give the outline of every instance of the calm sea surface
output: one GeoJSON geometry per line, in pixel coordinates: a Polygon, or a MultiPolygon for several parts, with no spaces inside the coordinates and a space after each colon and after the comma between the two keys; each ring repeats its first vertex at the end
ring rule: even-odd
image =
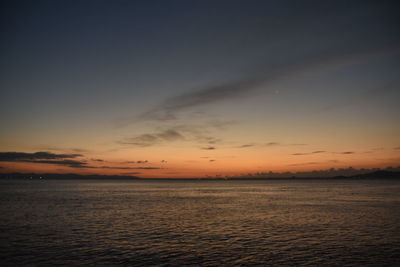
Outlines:
{"type": "Polygon", "coordinates": [[[400,181],[355,181],[304,180],[300,181],[229,181],[17,181],[0,181],[0,262],[2,266],[52,266],[57,265],[122,266],[269,266],[400,266],[400,181]]]}

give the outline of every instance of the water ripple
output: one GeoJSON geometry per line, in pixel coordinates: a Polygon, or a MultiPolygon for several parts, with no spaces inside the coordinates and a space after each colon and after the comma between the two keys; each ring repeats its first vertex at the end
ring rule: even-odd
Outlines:
{"type": "Polygon", "coordinates": [[[159,182],[150,181],[120,182],[94,181],[1,181],[0,208],[1,215],[0,228],[0,257],[2,266],[82,266],[269,266],[400,266],[400,235],[398,229],[400,225],[400,183],[395,181],[322,181],[227,181],[159,182]]]}

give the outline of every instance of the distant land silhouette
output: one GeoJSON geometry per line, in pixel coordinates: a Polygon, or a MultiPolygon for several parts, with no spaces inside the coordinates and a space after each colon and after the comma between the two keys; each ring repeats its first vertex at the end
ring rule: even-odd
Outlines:
{"type": "Polygon", "coordinates": [[[299,179],[370,179],[400,179],[400,173],[397,169],[392,171],[384,170],[379,170],[367,173],[352,175],[328,176],[303,176],[297,177],[292,175],[276,177],[264,177],[252,175],[245,177],[221,177],[177,178],[142,178],[134,176],[112,175],[90,175],[68,174],[44,174],[22,173],[6,173],[0,174],[0,179],[3,180],[149,180],[153,179],[162,180],[176,180],[189,179],[194,180],[198,179],[205,180],[256,180],[299,179]]]}
{"type": "MultiPolygon", "coordinates": [[[[400,171],[391,171],[379,170],[381,171],[377,171],[369,173],[363,174],[355,175],[348,177],[343,177],[346,178],[354,178],[369,179],[373,178],[372,179],[378,178],[376,179],[396,179],[400,178],[400,171]]],[[[340,177],[335,177],[338,178],[340,177]]]]}
{"type": "Polygon", "coordinates": [[[37,180],[89,180],[127,180],[140,179],[134,176],[112,175],[90,175],[68,174],[59,174],[49,173],[45,174],[23,173],[6,173],[4,174],[0,174],[0,179],[23,179],[28,180],[32,179],[37,180]]]}
{"type": "Polygon", "coordinates": [[[255,179],[260,178],[320,178],[339,178],[344,177],[349,178],[364,177],[376,175],[381,176],[392,176],[396,173],[400,173],[400,166],[394,167],[390,166],[385,168],[361,168],[359,169],[351,167],[343,168],[333,168],[321,170],[317,170],[294,172],[274,172],[270,171],[266,172],[262,172],[243,174],[235,176],[225,177],[228,178],[251,178],[255,179]],[[387,172],[389,174],[383,174],[387,172]]]}
{"type": "Polygon", "coordinates": [[[267,177],[259,177],[255,176],[245,177],[236,177],[224,178],[231,180],[285,180],[289,179],[293,180],[298,179],[298,180],[315,179],[330,179],[328,180],[337,179],[392,179],[400,179],[400,171],[392,171],[381,170],[367,173],[352,175],[343,176],[345,175],[337,176],[302,176],[298,177],[294,176],[267,177]]]}

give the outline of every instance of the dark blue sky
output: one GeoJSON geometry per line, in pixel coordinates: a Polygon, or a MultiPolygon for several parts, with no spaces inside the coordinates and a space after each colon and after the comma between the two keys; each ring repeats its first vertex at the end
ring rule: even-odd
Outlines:
{"type": "Polygon", "coordinates": [[[358,147],[381,146],[394,147],[399,133],[399,77],[400,39],[397,1],[255,1],[1,1],[0,86],[1,91],[0,122],[5,126],[1,133],[3,150],[32,150],[45,144],[57,147],[86,146],[99,149],[103,146],[118,150],[122,140],[160,131],[180,129],[182,136],[192,136],[196,124],[209,131],[200,135],[218,135],[222,146],[237,142],[258,142],[262,139],[283,139],[289,142],[309,142],[308,129],[327,129],[328,133],[320,132],[317,146],[321,146],[337,134],[345,147],[353,144],[357,133],[363,141],[358,147]],[[219,120],[221,124],[233,124],[229,131],[219,133],[209,125],[211,120],[219,120]],[[342,136],[337,131],[350,126],[352,134],[342,136]],[[370,135],[366,134],[372,128],[380,129],[370,135]],[[92,137],[93,132],[99,133],[99,137],[92,137]]]}

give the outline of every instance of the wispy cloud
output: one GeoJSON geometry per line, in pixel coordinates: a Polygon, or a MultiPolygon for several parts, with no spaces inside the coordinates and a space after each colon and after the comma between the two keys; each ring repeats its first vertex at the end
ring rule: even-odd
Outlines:
{"type": "Polygon", "coordinates": [[[147,134],[142,134],[134,137],[123,139],[125,140],[119,141],[120,144],[124,144],[143,147],[146,147],[166,142],[177,141],[185,140],[185,138],[182,134],[177,131],[173,129],[168,129],[163,131],[155,133],[147,134]]]}
{"type": "Polygon", "coordinates": [[[195,124],[173,124],[166,127],[158,127],[150,133],[146,133],[126,138],[116,142],[123,145],[146,147],[179,141],[183,141],[206,145],[214,145],[223,142],[221,138],[214,136],[215,132],[226,127],[234,122],[230,121],[216,120],[212,120],[195,124]]]}
{"type": "Polygon", "coordinates": [[[214,150],[217,148],[213,146],[208,146],[210,147],[203,147],[200,149],[207,150],[214,150]]]}
{"type": "Polygon", "coordinates": [[[334,153],[339,154],[348,155],[355,154],[355,152],[351,151],[347,151],[343,152],[336,152],[334,153]]]}
{"type": "Polygon", "coordinates": [[[245,144],[235,147],[238,148],[247,148],[256,146],[256,144],[252,143],[250,144],[245,144]]]}
{"type": "Polygon", "coordinates": [[[74,168],[85,168],[87,163],[83,161],[71,160],[19,160],[18,162],[37,163],[46,164],[50,164],[63,165],[74,168]]]}
{"type": "Polygon", "coordinates": [[[266,143],[265,146],[277,146],[282,145],[280,143],[276,142],[268,142],[270,143],[266,143]]]}
{"type": "MultiPolygon", "coordinates": [[[[83,160],[76,160],[72,158],[84,157],[80,154],[58,154],[47,152],[36,152],[32,153],[18,152],[0,152],[0,162],[18,162],[22,163],[43,164],[48,164],[59,165],[74,168],[99,169],[105,169],[128,170],[151,170],[160,169],[162,168],[149,166],[143,167],[137,167],[115,166],[106,166],[108,165],[99,166],[89,165],[87,161],[83,160]]],[[[98,159],[91,159],[91,161],[96,162],[105,162],[104,160],[98,159]]],[[[135,161],[135,163],[146,163],[149,161],[135,161]]]]}
{"type": "Polygon", "coordinates": [[[153,170],[162,169],[158,167],[128,167],[110,166],[92,166],[87,168],[94,168],[107,169],[111,169],[128,170],[153,170]]]}
{"type": "Polygon", "coordinates": [[[136,161],[126,161],[122,163],[135,164],[145,164],[150,162],[147,160],[138,160],[136,161]]]}
{"type": "Polygon", "coordinates": [[[146,170],[152,170],[161,169],[163,168],[157,167],[138,167],[135,169],[146,170]]]}
{"type": "Polygon", "coordinates": [[[62,165],[75,168],[82,168],[86,166],[86,162],[77,160],[73,160],[70,158],[75,158],[83,156],[80,154],[58,154],[47,152],[37,152],[33,153],[17,152],[0,152],[0,161],[5,162],[23,162],[30,163],[47,164],[51,164],[62,165]]]}
{"type": "Polygon", "coordinates": [[[234,99],[241,98],[251,95],[261,88],[268,90],[268,85],[281,79],[296,75],[310,73],[314,70],[329,67],[335,67],[352,64],[367,62],[375,59],[399,54],[400,48],[396,45],[394,46],[368,47],[361,49],[344,49],[330,52],[318,53],[307,55],[302,58],[293,58],[273,64],[269,63],[264,67],[245,73],[239,79],[219,83],[188,91],[165,100],[155,107],[137,116],[118,120],[118,124],[122,126],[143,120],[164,121],[177,120],[177,114],[186,110],[234,99]]]}
{"type": "Polygon", "coordinates": [[[189,141],[202,144],[207,144],[211,145],[223,142],[223,140],[215,135],[217,131],[225,130],[231,125],[235,123],[234,121],[230,120],[221,120],[214,119],[210,120],[202,121],[198,120],[196,124],[190,123],[184,123],[176,124],[170,127],[171,128],[181,133],[185,136],[186,140],[189,141]]]}
{"type": "Polygon", "coordinates": [[[288,146],[307,146],[307,144],[293,143],[289,143],[273,142],[270,142],[266,143],[249,143],[233,147],[236,148],[242,148],[259,147],[271,147],[288,146]]]}
{"type": "Polygon", "coordinates": [[[253,90],[265,82],[266,77],[260,76],[250,76],[245,78],[216,85],[214,85],[197,90],[189,92],[167,99],[157,107],[144,113],[139,116],[139,119],[144,120],[159,120],[163,121],[176,119],[176,113],[183,110],[194,107],[216,103],[229,99],[239,98],[247,95],[249,90],[253,90]]]}
{"type": "MultiPolygon", "coordinates": [[[[312,73],[317,69],[332,68],[359,63],[367,62],[375,59],[398,54],[400,50],[398,46],[368,47],[364,49],[345,49],[329,52],[318,52],[298,58],[287,59],[275,64],[267,63],[265,67],[255,69],[238,76],[239,78],[202,87],[193,90],[189,89],[185,92],[171,97],[161,102],[154,107],[138,115],[119,120],[118,125],[123,126],[133,123],[156,123],[152,131],[117,141],[119,144],[131,146],[146,147],[180,141],[199,143],[202,149],[209,150],[224,147],[224,141],[217,137],[213,132],[220,125],[224,125],[219,122],[200,125],[189,125],[183,120],[182,115],[188,116],[192,114],[199,122],[199,117],[204,116],[202,112],[195,112],[197,108],[254,95],[259,90],[269,90],[274,82],[296,75],[301,75],[312,73]]],[[[267,142],[269,143],[246,143],[235,147],[243,149],[254,147],[304,146],[308,144],[296,143],[267,142]]],[[[314,154],[314,151],[304,153],[294,153],[295,156],[314,154]]],[[[326,153],[321,151],[316,153],[326,153]]],[[[351,153],[341,153],[350,155],[351,153]]]]}
{"type": "Polygon", "coordinates": [[[37,152],[33,153],[17,152],[0,152],[0,161],[8,161],[29,160],[38,160],[49,159],[47,160],[55,159],[74,158],[82,156],[81,154],[58,154],[47,152],[37,152]]]}
{"type": "Polygon", "coordinates": [[[318,150],[320,151],[316,151],[305,153],[294,153],[291,155],[299,156],[306,155],[319,154],[323,153],[327,153],[327,151],[326,151],[318,150]]]}
{"type": "Polygon", "coordinates": [[[325,161],[319,161],[305,162],[301,163],[289,164],[286,166],[298,166],[311,165],[315,165],[329,163],[338,163],[341,161],[337,160],[327,160],[325,161]]]}
{"type": "Polygon", "coordinates": [[[65,152],[67,151],[73,153],[77,153],[81,154],[82,153],[86,153],[90,152],[90,150],[83,148],[78,148],[74,147],[66,148],[56,146],[40,145],[38,147],[37,145],[34,149],[38,150],[47,151],[60,151],[65,152]]]}
{"type": "Polygon", "coordinates": [[[304,152],[294,153],[290,155],[298,156],[311,155],[316,154],[329,153],[336,154],[349,155],[357,153],[353,151],[336,152],[331,152],[320,150],[316,151],[308,152],[304,152]]]}

